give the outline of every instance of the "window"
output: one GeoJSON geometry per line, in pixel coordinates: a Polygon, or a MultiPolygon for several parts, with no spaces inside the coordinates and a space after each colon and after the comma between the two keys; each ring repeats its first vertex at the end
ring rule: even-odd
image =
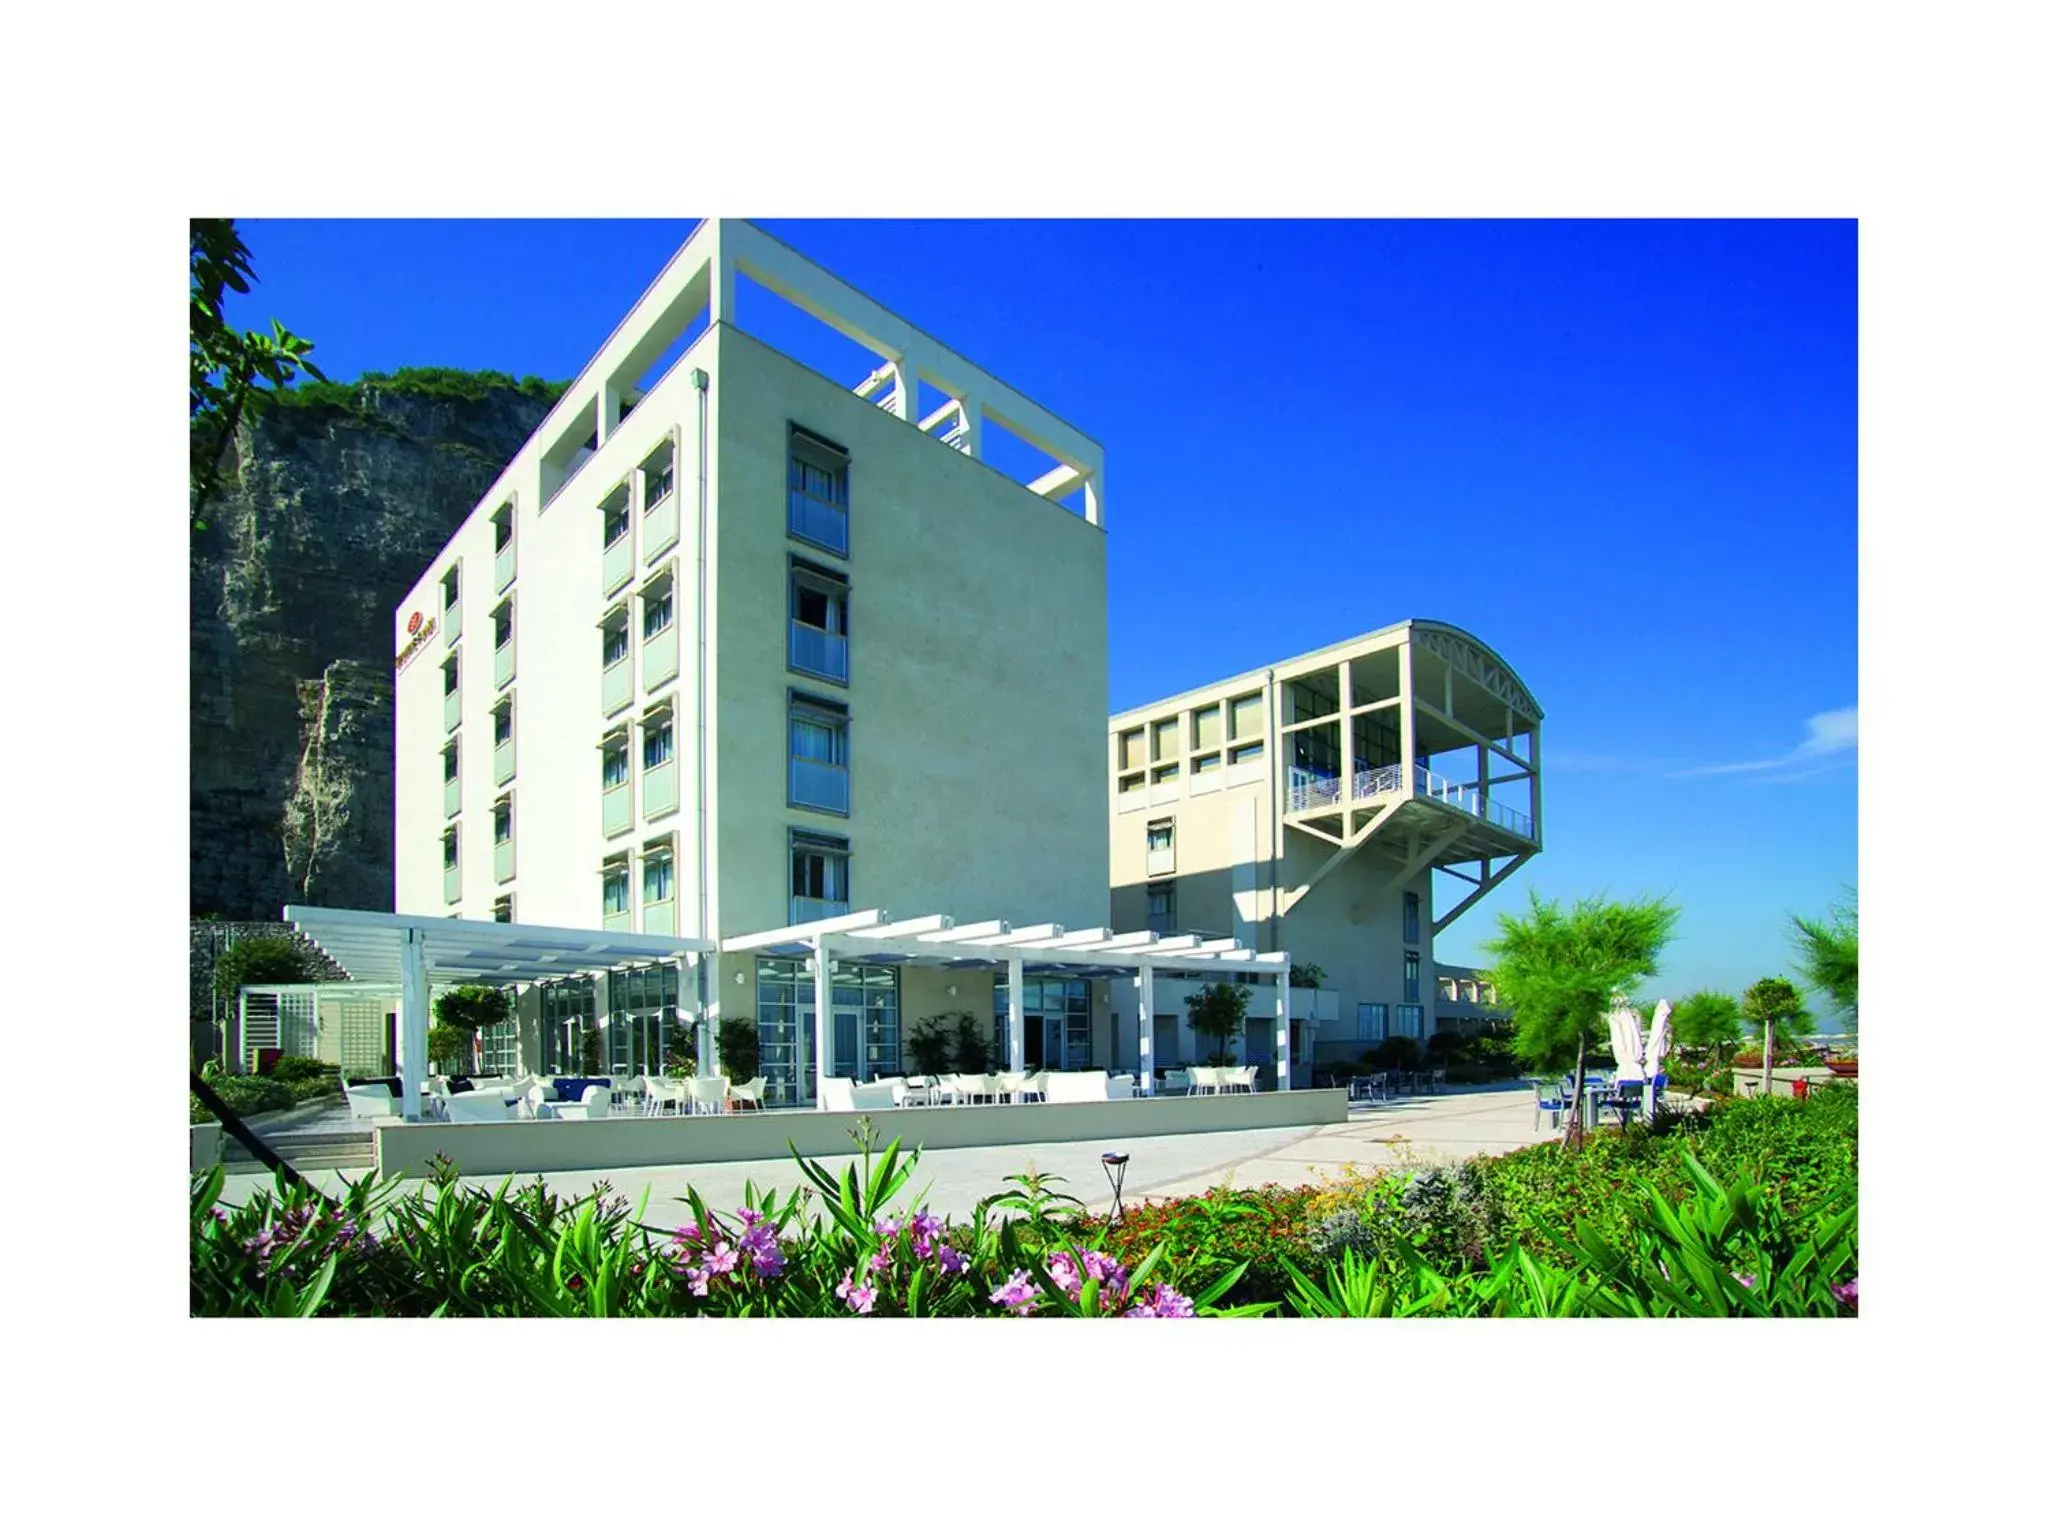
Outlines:
{"type": "Polygon", "coordinates": [[[798,922],[846,912],[850,898],[850,846],[845,839],[798,829],[791,832],[791,921],[798,922]]]}
{"type": "Polygon", "coordinates": [[[1177,928],[1174,881],[1152,883],[1147,886],[1147,928],[1154,932],[1167,935],[1177,928]]]}
{"type": "Polygon", "coordinates": [[[512,840],[512,808],[510,798],[508,797],[497,802],[494,807],[493,821],[494,843],[505,844],[512,840]]]}
{"type": "Polygon", "coordinates": [[[629,650],[629,631],[622,615],[616,623],[608,622],[603,630],[602,652],[603,666],[607,669],[625,660],[629,650]]]}
{"type": "Polygon", "coordinates": [[[1420,916],[1420,900],[1418,892],[1403,892],[1403,942],[1409,944],[1419,943],[1420,916]]]}
{"type": "Polygon", "coordinates": [[[513,920],[513,898],[509,895],[498,898],[495,902],[493,908],[493,921],[500,923],[510,924],[513,920]]]}
{"type": "Polygon", "coordinates": [[[494,552],[501,553],[509,547],[513,539],[514,516],[513,505],[508,502],[495,512],[492,519],[494,534],[494,552]]]}
{"type": "Polygon", "coordinates": [[[788,530],[790,535],[845,556],[848,552],[848,455],[843,448],[792,424],[789,437],[789,505],[788,530]]]}
{"type": "Polygon", "coordinates": [[[1413,950],[1405,952],[1403,966],[1403,998],[1405,1003],[1416,1004],[1420,1002],[1421,994],[1419,953],[1413,950]]]}
{"type": "Polygon", "coordinates": [[[494,646],[501,649],[512,641],[513,631],[512,604],[509,598],[494,611],[494,646]]]}
{"type": "Polygon", "coordinates": [[[626,739],[620,738],[616,742],[608,743],[603,747],[602,768],[603,788],[608,789],[616,788],[625,784],[629,777],[629,754],[626,739]]]}
{"type": "Polygon", "coordinates": [[[513,701],[508,697],[495,706],[493,713],[493,722],[494,744],[503,745],[511,741],[513,734],[513,701]]]}
{"type": "Polygon", "coordinates": [[[1179,718],[1171,719],[1155,723],[1152,729],[1152,756],[1155,761],[1179,757],[1179,718]]]}
{"type": "Polygon", "coordinates": [[[1177,763],[1164,765],[1156,768],[1152,771],[1152,781],[1155,785],[1177,781],[1179,774],[1179,768],[1177,763]]]}
{"type": "Polygon", "coordinates": [[[673,721],[664,720],[660,723],[643,726],[643,770],[652,771],[670,760],[673,754],[673,721]]]}
{"type": "Polygon", "coordinates": [[[442,848],[444,869],[454,868],[459,862],[459,828],[450,825],[442,834],[442,848]]]}
{"type": "Polygon", "coordinates": [[[605,866],[602,872],[603,890],[603,912],[608,915],[626,913],[630,906],[627,864],[621,861],[605,866]]]}
{"type": "Polygon", "coordinates": [[[791,694],[789,709],[789,802],[844,814],[850,812],[850,790],[848,769],[848,716],[843,706],[801,694],[791,694]]]}
{"type": "Polygon", "coordinates": [[[451,696],[457,693],[459,686],[459,652],[451,652],[442,665],[444,696],[451,696]]]}
{"type": "Polygon", "coordinates": [[[1222,705],[1211,705],[1194,710],[1191,716],[1192,748],[1197,751],[1206,751],[1218,748],[1222,745],[1222,705]]]}
{"type": "Polygon", "coordinates": [[[630,494],[627,487],[621,485],[609,495],[602,505],[603,546],[608,549],[624,537],[630,528],[631,516],[630,494]]]}
{"type": "Polygon", "coordinates": [[[460,600],[459,562],[445,570],[441,579],[442,606],[444,611],[455,606],[460,600]]]}
{"type": "Polygon", "coordinates": [[[1229,705],[1229,736],[1232,741],[1241,741],[1248,737],[1263,736],[1263,696],[1255,693],[1232,699],[1229,705]]]}
{"type": "Polygon", "coordinates": [[[1362,1043],[1378,1043],[1384,1041],[1387,1033],[1388,1009],[1385,1003],[1359,1003],[1357,1007],[1357,1038],[1362,1043]]]}
{"type": "Polygon", "coordinates": [[[1144,751],[1144,729],[1140,727],[1120,732],[1118,740],[1118,766],[1121,771],[1143,766],[1146,761],[1144,751]]]}
{"type": "Polygon", "coordinates": [[[1201,775],[1220,769],[1223,760],[1220,751],[1194,757],[1191,763],[1192,774],[1201,775]]]}
{"type": "Polygon", "coordinates": [[[672,850],[664,849],[645,853],[642,867],[643,881],[642,904],[671,901],[674,894],[674,863],[672,850]]]}
{"type": "Polygon", "coordinates": [[[672,585],[665,585],[659,592],[643,597],[643,638],[650,639],[671,625],[674,615],[674,599],[672,585]]]}
{"type": "Polygon", "coordinates": [[[1263,742],[1255,742],[1249,744],[1231,748],[1229,754],[1229,762],[1234,765],[1238,763],[1257,760],[1263,756],[1263,742]]]}
{"type": "Polygon", "coordinates": [[[793,557],[790,563],[790,668],[844,684],[848,679],[848,588],[843,576],[793,557]]]}
{"type": "Polygon", "coordinates": [[[459,775],[459,738],[450,738],[443,750],[444,782],[455,782],[459,775]]]}
{"type": "Polygon", "coordinates": [[[1147,852],[1171,852],[1174,844],[1174,822],[1171,818],[1149,823],[1147,829],[1147,852]]]}
{"type": "Polygon", "coordinates": [[[1421,1039],[1423,1026],[1423,1009],[1417,1004],[1403,1004],[1396,1009],[1396,1032],[1410,1038],[1421,1039]]]}
{"type": "Polygon", "coordinates": [[[673,488],[675,475],[675,446],[673,441],[664,441],[656,451],[640,465],[643,478],[642,509],[653,507],[669,495],[673,488]]]}

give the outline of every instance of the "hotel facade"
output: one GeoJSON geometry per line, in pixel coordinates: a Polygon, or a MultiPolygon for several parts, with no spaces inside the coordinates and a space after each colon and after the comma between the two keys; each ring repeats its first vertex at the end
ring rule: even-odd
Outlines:
{"type": "MultiPolygon", "coordinates": [[[[1108,698],[1101,445],[744,221],[702,223],[471,512],[396,611],[396,907],[399,912],[703,939],[777,928],[886,904],[899,913],[1000,908],[1082,929],[1109,919],[1108,795],[1098,756],[1108,698]],[[850,387],[769,346],[745,327],[752,305],[788,305],[871,352],[875,368],[850,387]],[[1008,432],[1050,466],[1022,481],[986,462],[989,433],[1008,432]]],[[[831,978],[832,1027],[818,1032],[807,960],[764,954],[726,975],[693,957],[524,988],[515,1022],[485,1037],[485,1069],[658,1071],[675,1034],[711,1011],[757,1018],[770,1103],[813,1102],[822,1039],[827,1073],[866,1077],[906,1066],[906,1036],[916,1018],[967,1011],[990,1023],[1008,1006],[995,973],[837,962],[831,978]]],[[[1036,1066],[1105,1066],[1109,1043],[1107,982],[1039,973],[1028,982],[1036,1066]]]]}
{"type": "MultiPolygon", "coordinates": [[[[1435,936],[1542,849],[1541,710],[1512,668],[1480,639],[1449,625],[1417,619],[1114,715],[1109,721],[1111,925],[1231,939],[1256,950],[1288,952],[1297,970],[1290,1006],[1296,1086],[1313,1060],[1349,1059],[1394,1034],[1426,1040],[1440,1024],[1435,936]],[[1438,873],[1456,894],[1441,911],[1432,896],[1438,873]]],[[[1218,1048],[1187,1026],[1187,996],[1211,978],[1154,981],[1151,1053],[1157,1067],[1201,1061],[1218,1048]]],[[[1111,1068],[1138,1065],[1144,1054],[1136,989],[1120,983],[1112,991],[1111,1068]]],[[[1253,986],[1245,1035],[1230,1050],[1262,1064],[1272,1060],[1277,989],[1253,986]]]]}

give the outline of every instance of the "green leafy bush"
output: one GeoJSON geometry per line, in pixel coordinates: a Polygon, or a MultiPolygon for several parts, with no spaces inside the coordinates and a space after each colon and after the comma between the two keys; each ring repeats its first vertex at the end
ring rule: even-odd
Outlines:
{"type": "Polygon", "coordinates": [[[284,1055],[277,1060],[266,1075],[275,1079],[288,1082],[312,1078],[330,1078],[338,1076],[337,1064],[300,1056],[284,1055]]]}
{"type": "Polygon", "coordinates": [[[290,939],[282,937],[256,937],[241,940],[219,955],[215,963],[214,984],[216,997],[232,1004],[243,985],[304,983],[319,980],[319,969],[310,954],[290,939]]]}
{"type": "MultiPolygon", "coordinates": [[[[291,1108],[298,1102],[290,1084],[269,1076],[244,1075],[224,1077],[212,1080],[208,1084],[232,1112],[243,1117],[291,1108]]],[[[215,1118],[203,1105],[196,1094],[190,1094],[193,1123],[204,1123],[215,1118]]]]}
{"type": "MultiPolygon", "coordinates": [[[[1128,1261],[1139,1258],[1162,1242],[1178,1256],[1179,1280],[1196,1289],[1207,1287],[1235,1267],[1243,1266],[1243,1275],[1227,1294],[1233,1303],[1272,1301],[1284,1295],[1288,1281],[1286,1261],[1308,1262],[1314,1254],[1309,1203],[1314,1190],[1269,1184],[1246,1190],[1213,1189],[1199,1196],[1153,1202],[1127,1207],[1123,1221],[1091,1238],[1106,1250],[1128,1261]]],[[[1088,1230],[1089,1222],[1076,1218],[1075,1230],[1088,1230]]]]}
{"type": "Polygon", "coordinates": [[[759,1072],[760,1052],[758,1025],[750,1016],[720,1017],[717,1026],[717,1053],[722,1069],[731,1080],[741,1083],[751,1082],[759,1072]]]}

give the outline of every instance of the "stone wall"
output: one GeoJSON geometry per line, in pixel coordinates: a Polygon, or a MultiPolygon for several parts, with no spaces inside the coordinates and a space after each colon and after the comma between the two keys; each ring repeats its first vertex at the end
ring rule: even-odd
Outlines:
{"type": "Polygon", "coordinates": [[[276,919],[286,902],[389,909],[392,902],[393,721],[391,703],[393,609],[549,408],[547,397],[509,386],[457,391],[374,383],[357,385],[345,401],[280,405],[265,412],[237,443],[238,478],[206,509],[206,529],[193,534],[190,559],[191,716],[190,911],[222,919],[276,919]]]}

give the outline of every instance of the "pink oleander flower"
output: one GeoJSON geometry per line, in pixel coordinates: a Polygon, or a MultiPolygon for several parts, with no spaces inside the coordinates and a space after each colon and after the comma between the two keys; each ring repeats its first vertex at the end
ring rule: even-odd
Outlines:
{"type": "Polygon", "coordinates": [[[686,1220],[678,1228],[676,1232],[676,1243],[685,1244],[695,1242],[700,1236],[699,1228],[693,1220],[686,1220]]]}
{"type": "Polygon", "coordinates": [[[687,1269],[683,1272],[690,1278],[690,1292],[699,1298],[708,1296],[709,1280],[709,1271],[702,1269],[687,1269]]]}
{"type": "Polygon", "coordinates": [[[844,1271],[841,1283],[835,1288],[835,1295],[846,1302],[850,1310],[863,1315],[871,1313],[876,1297],[874,1287],[855,1285],[852,1269],[844,1271]]]}
{"type": "Polygon", "coordinates": [[[739,1207],[736,1213],[746,1227],[753,1228],[763,1220],[763,1212],[745,1207],[739,1207]]]}
{"type": "Polygon", "coordinates": [[[964,1272],[967,1266],[966,1258],[949,1246],[941,1244],[937,1251],[937,1260],[942,1273],[951,1275],[964,1272]]]}
{"type": "Polygon", "coordinates": [[[1858,1286],[1858,1278],[1853,1277],[1845,1282],[1837,1283],[1830,1287],[1832,1293],[1841,1304],[1854,1309],[1858,1306],[1859,1291],[1858,1286]]]}
{"type": "Polygon", "coordinates": [[[1036,1309],[1040,1289],[1030,1281],[1025,1271],[1017,1269],[1004,1285],[992,1292],[990,1299],[1000,1305],[1010,1308],[1015,1315],[1027,1315],[1036,1309]]]}
{"type": "Polygon", "coordinates": [[[1128,1285],[1128,1269],[1111,1256],[1097,1251],[1089,1250],[1082,1254],[1083,1265],[1088,1278],[1099,1281],[1104,1293],[1119,1297],[1128,1285]]]}
{"type": "Polygon", "coordinates": [[[928,1240],[939,1235],[942,1230],[942,1223],[930,1215],[928,1209],[922,1208],[911,1217],[910,1228],[915,1238],[928,1240]]]}
{"type": "Polygon", "coordinates": [[[893,1239],[902,1231],[902,1223],[897,1219],[885,1217],[879,1217],[874,1220],[873,1226],[876,1233],[886,1239],[893,1239]]]}
{"type": "Polygon", "coordinates": [[[871,1257],[868,1267],[871,1274],[879,1274],[887,1272],[891,1266],[891,1256],[885,1252],[879,1252],[871,1257]]]}
{"type": "Polygon", "coordinates": [[[912,1243],[912,1250],[915,1257],[921,1260],[929,1259],[933,1252],[933,1245],[927,1237],[921,1234],[913,1236],[912,1243]]]}
{"type": "Polygon", "coordinates": [[[739,1263],[740,1253],[722,1240],[704,1260],[704,1267],[709,1274],[729,1274],[739,1263]]]}
{"type": "Polygon", "coordinates": [[[779,1248],[771,1243],[751,1250],[751,1262],[754,1273],[761,1278],[772,1279],[781,1277],[784,1272],[785,1264],[784,1258],[779,1248]]]}
{"type": "Polygon", "coordinates": [[[1154,1288],[1148,1301],[1142,1302],[1126,1310],[1122,1315],[1126,1317],[1161,1318],[1189,1318],[1196,1315],[1192,1300],[1180,1294],[1167,1285],[1162,1284],[1154,1288]]]}
{"type": "Polygon", "coordinates": [[[1078,1296],[1083,1284],[1083,1276],[1070,1255],[1062,1251],[1056,1251],[1047,1257],[1045,1266],[1049,1276],[1060,1289],[1070,1296],[1078,1296]]]}
{"type": "Polygon", "coordinates": [[[1757,1278],[1754,1274],[1742,1273],[1735,1276],[1746,1289],[1754,1289],[1757,1283],[1757,1278]]]}

